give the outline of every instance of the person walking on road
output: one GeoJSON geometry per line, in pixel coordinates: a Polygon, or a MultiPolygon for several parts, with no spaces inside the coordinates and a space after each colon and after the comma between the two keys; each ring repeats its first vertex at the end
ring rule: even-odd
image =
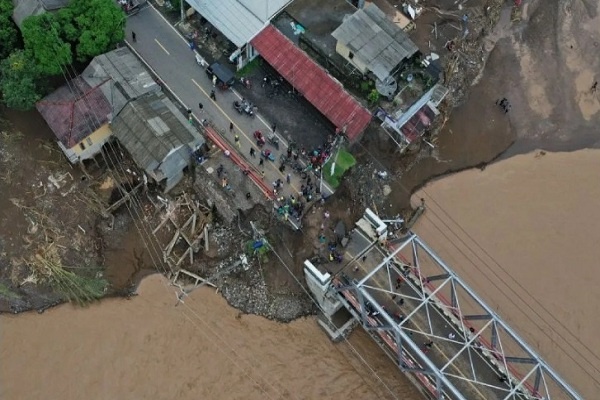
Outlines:
{"type": "Polygon", "coordinates": [[[254,158],[256,157],[255,150],[252,146],[250,149],[250,156],[254,158]]]}
{"type": "Polygon", "coordinates": [[[238,135],[235,135],[234,139],[235,143],[238,148],[241,148],[241,145],[240,140],[238,135]]]}
{"type": "Polygon", "coordinates": [[[135,44],[137,38],[136,33],[132,31],[131,36],[132,36],[132,40],[135,44]]]}
{"type": "Polygon", "coordinates": [[[276,127],[277,127],[275,123],[271,126],[271,128],[273,133],[277,132],[276,131],[276,127]]]}
{"type": "Polygon", "coordinates": [[[211,90],[210,94],[210,98],[214,101],[216,102],[216,99],[215,90],[211,90]]]}
{"type": "Polygon", "coordinates": [[[230,122],[229,127],[229,131],[232,132],[233,132],[234,128],[233,122],[230,122]]]}
{"type": "Polygon", "coordinates": [[[198,104],[199,109],[202,114],[203,111],[203,105],[200,101],[198,104]]]}
{"type": "Polygon", "coordinates": [[[261,157],[259,161],[259,166],[263,166],[264,162],[264,159],[261,157]]]}

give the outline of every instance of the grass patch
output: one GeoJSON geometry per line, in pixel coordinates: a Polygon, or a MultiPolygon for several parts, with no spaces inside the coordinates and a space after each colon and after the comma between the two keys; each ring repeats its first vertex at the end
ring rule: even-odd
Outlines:
{"type": "Polygon", "coordinates": [[[330,185],[335,189],[340,185],[342,177],[350,168],[356,164],[356,159],[347,151],[341,148],[336,156],[332,156],[330,160],[324,165],[323,170],[323,176],[326,182],[330,185]],[[331,172],[331,166],[335,160],[335,166],[332,175],[331,172]]]}
{"type": "Polygon", "coordinates": [[[2,283],[0,283],[0,297],[3,297],[7,299],[18,299],[20,296],[11,290],[10,289],[9,287],[2,283]]]}
{"type": "Polygon", "coordinates": [[[246,65],[240,70],[236,72],[235,76],[238,78],[250,76],[252,72],[258,68],[260,64],[259,59],[258,57],[256,58],[246,65]]]}

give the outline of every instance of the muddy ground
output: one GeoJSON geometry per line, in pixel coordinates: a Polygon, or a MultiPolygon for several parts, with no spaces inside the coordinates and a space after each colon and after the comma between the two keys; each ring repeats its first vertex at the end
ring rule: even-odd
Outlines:
{"type": "MultiPolygon", "coordinates": [[[[367,205],[387,217],[407,212],[411,193],[430,179],[455,171],[476,166],[483,168],[494,159],[540,148],[551,150],[569,150],[598,146],[597,128],[600,108],[599,94],[589,91],[600,72],[600,60],[597,55],[600,38],[599,3],[593,1],[573,3],[530,0],[516,11],[507,3],[500,6],[497,26],[476,33],[481,38],[480,47],[464,48],[465,54],[482,55],[487,65],[482,74],[461,57],[452,72],[468,86],[452,90],[447,110],[453,114],[436,137],[429,137],[436,144],[434,149],[424,145],[401,155],[387,136],[372,126],[352,149],[359,161],[333,198],[312,208],[307,214],[302,232],[294,232],[273,220],[267,208],[255,204],[240,205],[240,219],[231,224],[215,222],[211,230],[211,251],[199,257],[195,270],[208,278],[235,263],[246,242],[253,239],[249,221],[256,221],[276,250],[246,272],[241,268],[214,278],[229,302],[243,311],[287,320],[314,311],[298,283],[302,281],[302,260],[324,252],[317,236],[323,231],[329,239],[333,236],[332,227],[341,219],[348,228],[367,205]],[[499,97],[508,97],[513,109],[506,115],[494,104],[499,97]],[[388,177],[382,180],[374,175],[377,170],[388,170],[388,177]],[[326,221],[323,216],[325,209],[333,215],[326,221]]],[[[79,251],[63,251],[69,265],[106,265],[103,276],[109,280],[112,288],[127,288],[139,275],[155,270],[139,234],[126,210],[118,213],[114,230],[105,241],[101,231],[84,238],[81,232],[93,232],[96,220],[74,196],[62,196],[58,189],[39,199],[41,186],[48,187],[48,175],[70,171],[72,178],[65,187],[85,188],[86,184],[50,143],[52,136],[37,113],[4,112],[12,124],[11,131],[21,131],[26,136],[3,135],[2,222],[0,258],[3,266],[0,276],[5,312],[9,303],[19,305],[19,309],[44,307],[60,299],[49,290],[23,283],[29,275],[26,260],[36,253],[36,247],[25,249],[33,224],[30,217],[10,199],[21,198],[28,207],[48,199],[55,202],[38,205],[46,210],[58,203],[67,237],[77,238],[79,251]]],[[[429,13],[441,14],[439,10],[427,9],[417,24],[416,34],[424,44],[431,30],[429,13]]],[[[462,11],[452,2],[443,2],[442,15],[453,21],[462,11]]],[[[473,6],[473,18],[485,14],[487,2],[462,2],[473,6]]],[[[440,53],[439,39],[433,44],[440,53]]]]}

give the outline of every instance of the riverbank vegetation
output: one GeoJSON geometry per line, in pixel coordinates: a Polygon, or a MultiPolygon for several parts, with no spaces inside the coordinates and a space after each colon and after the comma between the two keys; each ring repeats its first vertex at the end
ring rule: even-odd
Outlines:
{"type": "Polygon", "coordinates": [[[0,39],[3,45],[0,50],[1,63],[0,88],[3,103],[10,108],[25,110],[33,108],[36,102],[53,89],[46,84],[50,78],[57,77],[61,80],[66,80],[71,73],[65,72],[74,61],[83,63],[100,54],[107,52],[124,39],[125,13],[113,0],[74,0],[66,7],[55,13],[47,13],[28,17],[22,22],[20,33],[12,19],[13,6],[11,0],[0,0],[0,39]]]}

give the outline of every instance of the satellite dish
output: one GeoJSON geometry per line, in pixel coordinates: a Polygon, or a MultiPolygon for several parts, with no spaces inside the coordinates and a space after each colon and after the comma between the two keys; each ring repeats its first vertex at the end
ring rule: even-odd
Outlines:
{"type": "Polygon", "coordinates": [[[378,79],[375,84],[376,90],[382,95],[389,98],[393,97],[398,87],[396,80],[391,76],[389,76],[382,81],[378,79]]]}

